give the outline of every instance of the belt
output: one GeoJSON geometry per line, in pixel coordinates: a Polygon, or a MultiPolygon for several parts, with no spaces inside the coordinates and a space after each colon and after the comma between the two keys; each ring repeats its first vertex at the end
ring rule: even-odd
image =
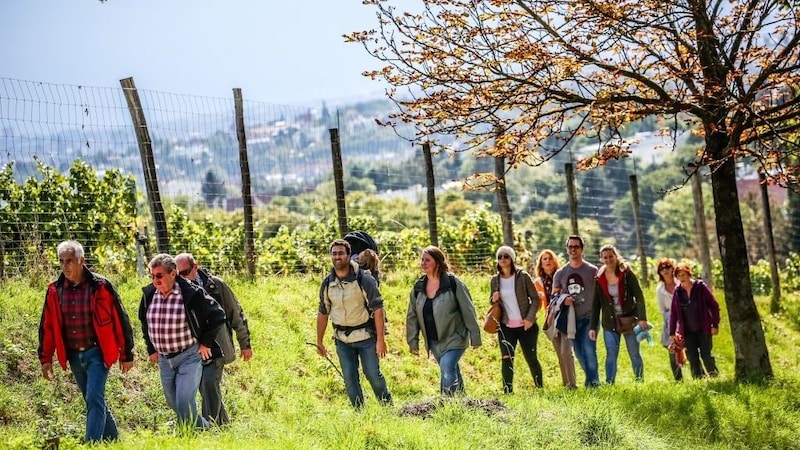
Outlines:
{"type": "Polygon", "coordinates": [[[77,352],[83,352],[91,349],[95,347],[97,345],[93,343],[94,344],[88,345],[90,346],[75,348],[71,348],[70,351],[77,352]]]}
{"type": "Polygon", "coordinates": [[[180,351],[166,354],[163,354],[161,355],[168,359],[171,359],[177,356],[186,351],[186,349],[180,351]]]}

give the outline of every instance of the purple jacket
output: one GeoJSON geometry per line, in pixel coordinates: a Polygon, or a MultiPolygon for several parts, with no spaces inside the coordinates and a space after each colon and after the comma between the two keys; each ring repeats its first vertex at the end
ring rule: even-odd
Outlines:
{"type": "MultiPolygon", "coordinates": [[[[703,334],[711,334],[711,327],[718,327],[720,320],[720,314],[719,305],[713,294],[705,283],[701,280],[694,280],[691,292],[691,301],[698,302],[701,311],[703,311],[700,321],[703,334]]],[[[669,333],[671,337],[677,333],[684,334],[683,312],[680,303],[680,298],[687,295],[686,290],[679,284],[676,288],[673,294],[670,312],[669,333]]]]}

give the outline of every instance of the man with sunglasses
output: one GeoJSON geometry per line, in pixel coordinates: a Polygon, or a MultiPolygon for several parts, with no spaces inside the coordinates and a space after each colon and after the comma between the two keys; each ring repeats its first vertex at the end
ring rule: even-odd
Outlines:
{"type": "Polygon", "coordinates": [[[592,309],[592,301],[596,284],[595,279],[598,268],[584,259],[584,243],[582,237],[573,234],[566,239],[566,247],[569,262],[556,271],[553,278],[553,293],[570,295],[564,301],[564,305],[573,307],[575,315],[575,336],[572,342],[575,355],[586,376],[585,387],[599,387],[599,378],[596,342],[590,339],[589,334],[592,309]]]}
{"type": "Polygon", "coordinates": [[[62,369],[66,370],[68,362],[85,402],[87,414],[84,441],[89,444],[118,438],[117,424],[105,400],[105,387],[110,368],[119,360],[121,372],[126,373],[133,367],[133,334],[128,316],[113,285],[107,280],[86,268],[83,245],[75,241],[64,241],[59,244],[56,251],[62,272],[58,279],[49,285],[39,327],[39,341],[38,354],[42,367],[42,376],[50,381],[54,377],[52,360],[54,352],[62,369]]]}
{"type": "Polygon", "coordinates": [[[178,423],[199,428],[208,428],[208,421],[198,414],[195,398],[201,381],[203,361],[212,361],[223,356],[219,340],[219,329],[225,326],[225,313],[219,304],[203,289],[179,276],[175,262],[169,254],[158,254],[149,262],[152,284],[144,287],[139,310],[139,316],[150,362],[158,364],[163,388],[168,406],[176,412],[178,423]]]}
{"type": "Polygon", "coordinates": [[[225,364],[235,360],[235,350],[232,335],[235,330],[242,357],[245,362],[249,361],[253,356],[247,319],[238,300],[228,285],[221,279],[212,275],[208,269],[199,266],[191,253],[181,253],[174,258],[179,275],[205,289],[222,307],[225,312],[227,322],[226,326],[221,328],[218,338],[223,351],[223,357],[204,363],[200,387],[200,392],[202,400],[202,414],[205,419],[218,425],[228,424],[229,418],[222,397],[220,386],[225,364]]]}

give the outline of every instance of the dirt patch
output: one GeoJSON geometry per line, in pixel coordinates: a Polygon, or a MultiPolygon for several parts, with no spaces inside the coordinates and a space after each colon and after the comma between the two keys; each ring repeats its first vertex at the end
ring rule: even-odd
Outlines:
{"type": "Polygon", "coordinates": [[[430,417],[437,409],[449,404],[457,404],[470,409],[482,410],[488,415],[494,415],[506,412],[508,409],[503,403],[496,399],[478,399],[464,398],[444,399],[440,398],[417,403],[409,404],[402,407],[398,413],[402,416],[408,416],[426,418],[430,417]]]}

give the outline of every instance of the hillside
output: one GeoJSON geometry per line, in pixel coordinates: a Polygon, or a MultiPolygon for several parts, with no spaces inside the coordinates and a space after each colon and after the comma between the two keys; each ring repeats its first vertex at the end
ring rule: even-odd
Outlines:
{"type": "MultiPolygon", "coordinates": [[[[271,277],[254,283],[230,280],[249,318],[255,355],[250,363],[236,362],[228,367],[222,386],[233,422],[229,427],[197,435],[177,435],[169,425],[174,418],[164,402],[156,367],[147,363],[136,313],[143,279],[130,278],[117,284],[135,328],[137,364],[125,377],[114,367],[109,378],[108,400],[121,428],[121,441],[109,448],[418,448],[697,448],[742,449],[765,448],[800,448],[800,403],[797,396],[800,335],[796,322],[768,315],[766,299],[759,302],[777,379],[765,386],[733,384],[733,352],[725,311],[721,333],[713,343],[722,375],[717,379],[675,383],[670,377],[666,350],[658,346],[642,345],[646,382],[634,384],[626,352],[621,352],[617,385],[568,391],[559,386],[558,366],[550,343],[540,334],[539,353],[545,376],[545,389],[535,390],[523,362],[518,360],[514,395],[501,395],[499,351],[495,337],[484,334],[482,348],[467,351],[462,363],[468,397],[450,402],[437,401],[438,368],[433,361],[411,356],[405,343],[404,322],[408,291],[417,272],[390,274],[382,285],[389,316],[388,356],[381,363],[396,401],[392,407],[379,408],[365,381],[366,409],[356,414],[349,406],[341,379],[330,363],[317,355],[312,347],[319,277],[271,277]]],[[[57,369],[56,382],[42,380],[36,355],[37,329],[44,291],[44,282],[7,281],[1,288],[6,295],[0,297],[0,426],[5,448],[41,447],[46,438],[59,435],[62,448],[72,448],[83,433],[82,401],[70,374],[57,369]]],[[[481,313],[488,295],[488,277],[464,276],[481,313]]],[[[654,300],[647,305],[653,319],[657,316],[654,300]]],[[[604,353],[601,342],[598,349],[602,374],[604,353]]]]}

